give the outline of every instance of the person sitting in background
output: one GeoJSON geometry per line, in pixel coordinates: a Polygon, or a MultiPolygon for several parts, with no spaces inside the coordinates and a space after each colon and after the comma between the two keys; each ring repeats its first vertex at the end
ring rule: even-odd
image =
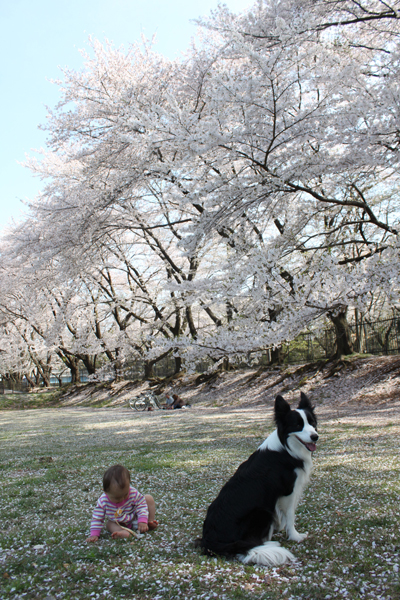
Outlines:
{"type": "Polygon", "coordinates": [[[171,409],[174,402],[174,400],[172,396],[167,392],[165,395],[166,401],[166,407],[167,409],[171,409]]]}
{"type": "Polygon", "coordinates": [[[172,405],[172,408],[175,409],[180,409],[185,406],[190,406],[189,404],[185,403],[186,402],[177,395],[178,394],[173,394],[172,397],[174,401],[172,405]]]}

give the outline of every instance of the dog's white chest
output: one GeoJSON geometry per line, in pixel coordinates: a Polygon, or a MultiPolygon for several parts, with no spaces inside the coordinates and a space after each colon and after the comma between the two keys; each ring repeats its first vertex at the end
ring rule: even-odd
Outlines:
{"type": "Polygon", "coordinates": [[[291,527],[293,520],[293,528],[294,526],[294,514],[301,498],[303,492],[310,478],[312,467],[312,461],[306,461],[303,468],[295,469],[296,479],[292,493],[287,496],[281,496],[278,500],[276,506],[276,519],[280,529],[283,528],[291,527]]]}

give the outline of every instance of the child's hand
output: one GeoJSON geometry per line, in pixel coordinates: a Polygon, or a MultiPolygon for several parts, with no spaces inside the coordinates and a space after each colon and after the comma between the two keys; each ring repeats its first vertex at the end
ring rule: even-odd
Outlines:
{"type": "Polygon", "coordinates": [[[94,535],[90,536],[86,539],[86,542],[88,542],[92,543],[98,541],[99,537],[100,536],[94,535]]]}
{"type": "Polygon", "coordinates": [[[143,522],[139,522],[141,523],[138,523],[138,529],[139,533],[144,533],[148,531],[149,529],[148,524],[143,522]]]}

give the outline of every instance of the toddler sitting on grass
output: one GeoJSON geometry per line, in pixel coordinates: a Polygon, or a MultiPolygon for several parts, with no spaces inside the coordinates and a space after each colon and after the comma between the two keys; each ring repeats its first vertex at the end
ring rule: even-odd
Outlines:
{"type": "Polygon", "coordinates": [[[103,477],[103,486],[104,492],[100,497],[94,510],[91,524],[90,535],[86,542],[97,542],[104,522],[113,539],[120,538],[128,538],[136,527],[140,533],[144,533],[157,527],[158,523],[155,519],[155,501],[151,495],[143,495],[130,484],[130,472],[124,467],[118,464],[108,468],[103,477]]]}

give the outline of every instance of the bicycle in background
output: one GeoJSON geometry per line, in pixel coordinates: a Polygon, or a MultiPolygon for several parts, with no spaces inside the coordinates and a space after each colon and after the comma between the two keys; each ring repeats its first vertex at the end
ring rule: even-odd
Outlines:
{"type": "Polygon", "coordinates": [[[129,399],[129,404],[130,408],[139,411],[143,411],[155,408],[160,409],[164,409],[160,402],[159,397],[152,392],[148,391],[144,392],[135,398],[129,399]]]}

